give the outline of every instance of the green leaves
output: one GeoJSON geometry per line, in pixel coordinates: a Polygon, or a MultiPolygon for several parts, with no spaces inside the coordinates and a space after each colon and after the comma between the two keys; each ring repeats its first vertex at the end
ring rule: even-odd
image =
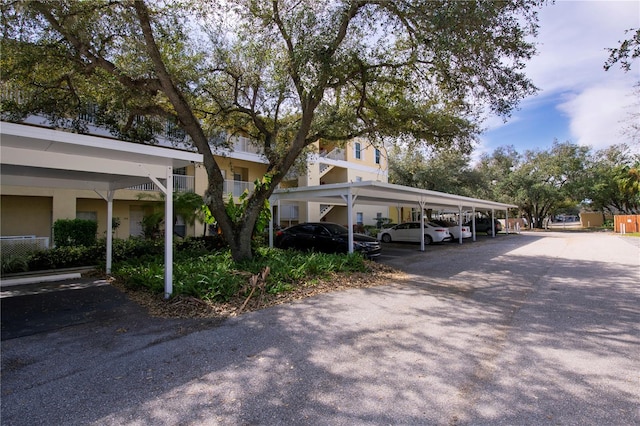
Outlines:
{"type": "MultiPolygon", "coordinates": [[[[271,272],[267,277],[265,291],[274,294],[287,291],[296,286],[305,284],[319,278],[325,278],[334,273],[362,272],[366,270],[365,260],[358,254],[343,255],[339,254],[307,253],[261,248],[253,260],[239,263],[234,262],[229,251],[225,250],[207,254],[191,255],[187,252],[179,253],[174,260],[173,271],[174,296],[185,295],[216,301],[224,301],[237,295],[252,274],[257,274],[268,266],[271,272]]],[[[158,293],[164,292],[163,257],[159,255],[152,259],[119,262],[113,265],[113,274],[116,279],[131,288],[147,290],[158,293]]]]}

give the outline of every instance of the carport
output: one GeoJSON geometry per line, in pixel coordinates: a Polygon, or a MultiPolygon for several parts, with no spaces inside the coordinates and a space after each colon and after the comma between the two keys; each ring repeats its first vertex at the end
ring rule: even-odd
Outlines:
{"type": "MultiPolygon", "coordinates": [[[[476,240],[475,219],[475,211],[491,212],[491,219],[494,220],[496,210],[504,210],[508,220],[508,208],[517,208],[516,205],[495,202],[433,191],[374,181],[365,181],[361,182],[343,183],[275,190],[270,200],[271,209],[282,200],[293,201],[308,201],[347,207],[350,250],[353,250],[353,208],[356,203],[367,205],[382,205],[390,207],[401,205],[416,205],[421,211],[421,250],[425,251],[423,214],[426,208],[441,209],[457,213],[462,216],[463,211],[471,211],[473,215],[473,240],[476,240]]],[[[273,221],[270,221],[270,245],[273,246],[273,221]]],[[[461,234],[458,243],[463,243],[461,234]]],[[[495,228],[491,234],[495,237],[495,228]]]]}
{"type": "MultiPolygon", "coordinates": [[[[92,190],[107,202],[107,229],[113,218],[113,202],[115,191],[151,181],[165,194],[165,298],[172,294],[173,238],[173,170],[194,163],[203,163],[202,154],[161,147],[125,142],[114,139],[84,135],[41,127],[4,122],[0,122],[0,153],[1,175],[3,185],[92,190]]],[[[112,233],[107,231],[106,270],[110,274],[112,263],[112,233]]]]}

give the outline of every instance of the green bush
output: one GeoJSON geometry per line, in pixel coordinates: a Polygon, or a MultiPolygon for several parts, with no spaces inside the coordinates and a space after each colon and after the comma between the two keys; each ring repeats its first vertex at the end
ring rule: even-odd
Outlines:
{"type": "Polygon", "coordinates": [[[4,274],[23,272],[28,271],[28,255],[10,255],[6,256],[2,256],[1,261],[1,272],[4,274]]]}
{"type": "Polygon", "coordinates": [[[64,246],[36,252],[27,259],[29,271],[43,270],[65,268],[87,266],[93,266],[99,263],[96,257],[95,247],[85,247],[81,246],[73,247],[64,247],[64,246]]]}
{"type": "MultiPolygon", "coordinates": [[[[128,239],[114,239],[112,242],[112,261],[115,262],[131,259],[141,259],[146,257],[160,255],[164,253],[164,240],[149,240],[141,238],[130,238],[128,239]]],[[[103,238],[98,241],[95,246],[96,255],[101,261],[105,261],[106,253],[106,239],[103,238]]]]}
{"type": "MultiPolygon", "coordinates": [[[[334,272],[346,272],[365,271],[367,267],[361,255],[356,253],[347,255],[340,254],[306,253],[265,248],[258,248],[254,259],[237,264],[233,261],[229,250],[197,256],[187,256],[182,253],[177,253],[174,259],[173,270],[173,295],[187,295],[215,301],[225,301],[238,293],[251,275],[260,273],[267,265],[270,269],[270,273],[267,277],[265,291],[274,294],[290,290],[299,282],[306,282],[319,278],[327,277],[334,272]]],[[[157,255],[154,259],[148,258],[143,262],[135,259],[114,264],[112,273],[116,279],[128,287],[136,289],[146,289],[150,291],[160,293],[164,291],[164,259],[157,255]]]]}
{"type": "Polygon", "coordinates": [[[202,252],[207,252],[218,251],[222,249],[227,249],[228,245],[222,236],[223,235],[210,235],[212,236],[190,237],[175,243],[177,252],[185,251],[189,252],[193,251],[202,252]]]}
{"type": "Polygon", "coordinates": [[[85,246],[86,247],[94,245],[96,242],[96,235],[98,226],[97,222],[91,220],[75,219],[59,219],[54,224],[54,240],[57,247],[85,246]]]}

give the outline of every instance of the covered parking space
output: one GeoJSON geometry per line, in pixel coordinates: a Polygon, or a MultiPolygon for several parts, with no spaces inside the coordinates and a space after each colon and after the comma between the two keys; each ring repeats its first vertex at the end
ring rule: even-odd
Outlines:
{"type": "MultiPolygon", "coordinates": [[[[0,160],[2,185],[93,190],[107,203],[107,224],[112,223],[114,191],[153,181],[165,195],[165,298],[172,294],[173,240],[173,170],[194,163],[202,163],[202,154],[167,148],[126,142],[108,138],[84,135],[48,128],[4,122],[0,122],[0,160]]],[[[112,263],[112,232],[107,232],[106,270],[110,274],[112,263]]]]}
{"type": "MultiPolygon", "coordinates": [[[[421,213],[421,250],[425,251],[424,230],[424,213],[426,209],[438,209],[458,213],[461,219],[463,212],[471,212],[473,216],[472,234],[474,242],[476,238],[475,219],[475,213],[479,211],[489,213],[493,222],[496,210],[504,210],[508,222],[508,209],[518,207],[515,205],[495,202],[433,191],[374,181],[344,183],[275,190],[270,200],[271,209],[281,201],[308,201],[347,207],[350,251],[353,251],[353,233],[354,217],[353,208],[355,204],[372,205],[381,205],[392,207],[403,205],[416,206],[421,213]]],[[[273,246],[273,219],[270,223],[270,245],[273,246]]],[[[495,229],[492,224],[492,236],[495,236],[495,229]]],[[[462,244],[462,236],[460,232],[459,244],[462,244]]]]}

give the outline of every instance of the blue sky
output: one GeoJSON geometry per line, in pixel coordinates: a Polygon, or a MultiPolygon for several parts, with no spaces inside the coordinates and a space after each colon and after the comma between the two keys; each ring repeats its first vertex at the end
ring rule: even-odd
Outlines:
{"type": "MultiPolygon", "coordinates": [[[[497,146],[514,145],[519,152],[533,148],[548,149],[556,139],[600,149],[617,143],[630,142],[629,137],[624,135],[624,129],[629,123],[629,114],[633,111],[640,112],[640,100],[633,97],[634,84],[640,81],[640,59],[633,63],[631,71],[626,73],[617,66],[605,72],[603,66],[609,54],[606,48],[618,46],[621,40],[629,37],[623,32],[627,29],[640,27],[640,1],[558,1],[543,8],[539,14],[539,34],[535,41],[538,45],[538,55],[529,62],[526,72],[540,90],[538,94],[523,101],[505,124],[502,119],[491,117],[484,123],[488,130],[480,137],[480,143],[476,149],[476,154],[491,153],[497,146]]],[[[631,146],[640,153],[640,145],[631,146]]]]}

